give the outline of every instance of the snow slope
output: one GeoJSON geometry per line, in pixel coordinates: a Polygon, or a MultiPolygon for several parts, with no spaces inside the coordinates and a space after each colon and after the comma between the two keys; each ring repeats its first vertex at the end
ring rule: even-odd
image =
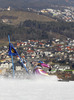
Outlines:
{"type": "Polygon", "coordinates": [[[73,81],[67,82],[58,82],[56,76],[50,76],[49,78],[45,77],[44,78],[42,77],[34,77],[31,79],[7,79],[1,78],[0,81],[0,100],[74,100],[74,83],[73,81]]]}

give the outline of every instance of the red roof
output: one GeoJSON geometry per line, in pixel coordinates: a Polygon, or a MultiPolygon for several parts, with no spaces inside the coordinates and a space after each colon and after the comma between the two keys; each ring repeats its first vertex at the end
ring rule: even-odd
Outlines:
{"type": "Polygon", "coordinates": [[[27,50],[28,53],[33,53],[35,51],[31,50],[27,50]]]}
{"type": "Polygon", "coordinates": [[[17,43],[17,46],[20,46],[20,43],[17,43]]]}
{"type": "Polygon", "coordinates": [[[38,44],[43,45],[43,43],[41,42],[38,44]]]}
{"type": "Polygon", "coordinates": [[[38,40],[29,40],[32,42],[38,42],[38,40]]]}
{"type": "Polygon", "coordinates": [[[58,45],[56,46],[63,46],[60,44],[58,45]]]}

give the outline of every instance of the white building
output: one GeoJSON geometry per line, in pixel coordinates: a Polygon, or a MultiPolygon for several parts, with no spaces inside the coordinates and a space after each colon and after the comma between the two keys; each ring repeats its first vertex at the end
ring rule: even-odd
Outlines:
{"type": "Polygon", "coordinates": [[[6,9],[9,11],[11,10],[10,6],[6,9]]]}

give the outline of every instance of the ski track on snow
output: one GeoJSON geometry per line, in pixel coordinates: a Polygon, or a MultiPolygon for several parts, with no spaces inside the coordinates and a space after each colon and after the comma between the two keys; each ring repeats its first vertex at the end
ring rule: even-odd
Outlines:
{"type": "Polygon", "coordinates": [[[0,100],[74,100],[74,81],[65,82],[61,82],[57,81],[57,80],[56,76],[52,76],[48,77],[34,77],[31,79],[9,79],[1,78],[0,81],[0,100]]]}

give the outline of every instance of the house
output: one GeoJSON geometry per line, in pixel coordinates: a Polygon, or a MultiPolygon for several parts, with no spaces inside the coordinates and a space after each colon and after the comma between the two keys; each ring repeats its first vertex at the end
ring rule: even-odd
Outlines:
{"type": "Polygon", "coordinates": [[[44,51],[45,56],[48,56],[52,54],[52,53],[48,51],[44,51]]]}
{"type": "Polygon", "coordinates": [[[17,71],[21,71],[22,66],[21,68],[21,66],[16,66],[15,70],[17,71]]]}
{"type": "Polygon", "coordinates": [[[27,53],[31,53],[30,54],[35,52],[32,50],[27,50],[27,53]]]}
{"type": "Polygon", "coordinates": [[[4,68],[2,69],[0,69],[0,74],[3,75],[6,73],[6,69],[4,68]]]}
{"type": "Polygon", "coordinates": [[[11,9],[10,5],[7,9],[9,12],[11,9]]]}

